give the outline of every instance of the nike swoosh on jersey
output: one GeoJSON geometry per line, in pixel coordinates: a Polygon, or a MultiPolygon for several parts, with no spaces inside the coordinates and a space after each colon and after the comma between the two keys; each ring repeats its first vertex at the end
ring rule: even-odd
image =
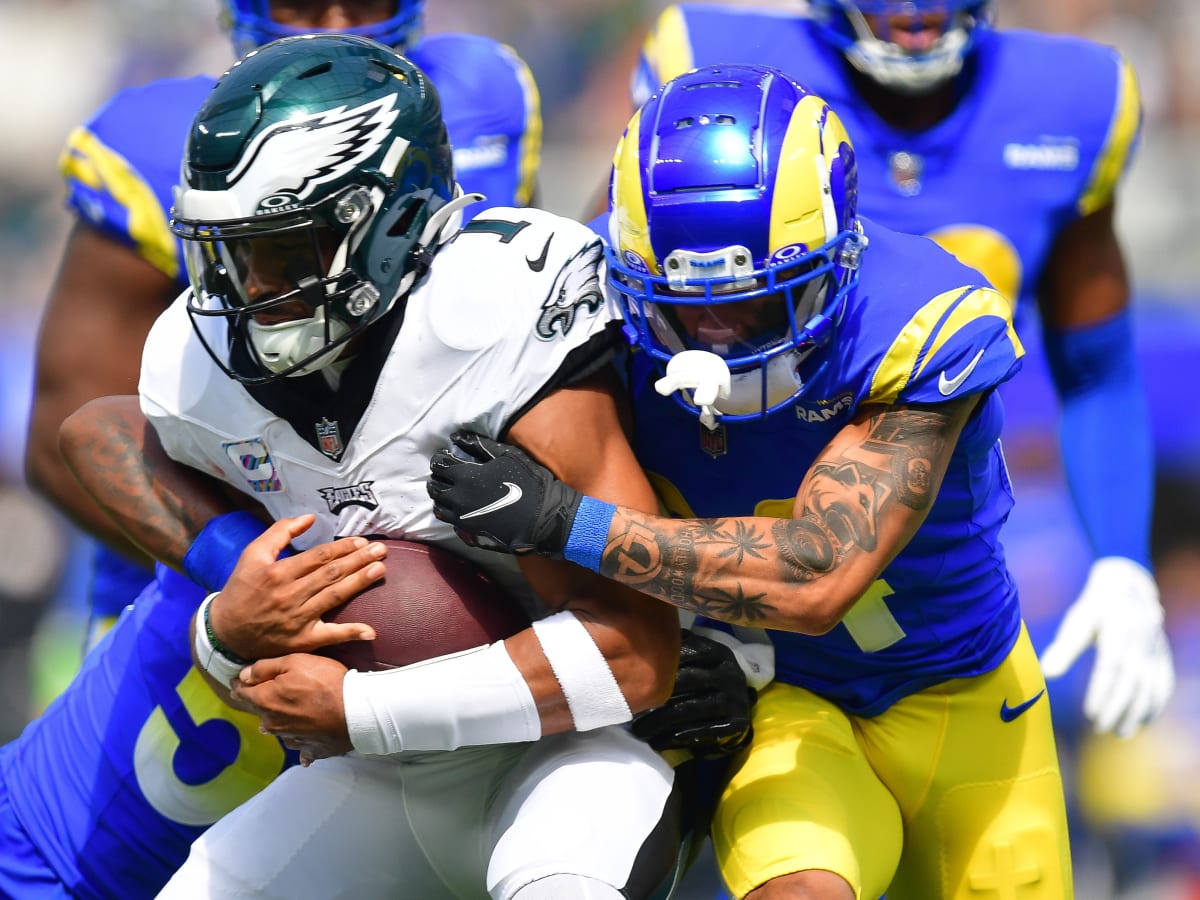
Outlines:
{"type": "Polygon", "coordinates": [[[959,374],[952,378],[948,378],[944,370],[939,374],[938,389],[943,396],[950,396],[969,377],[981,359],[984,353],[984,348],[981,348],[969,363],[959,374]]]}
{"type": "Polygon", "coordinates": [[[1002,703],[1000,714],[1002,721],[1006,722],[1011,722],[1017,718],[1037,702],[1046,691],[1043,689],[1030,699],[1013,707],[1009,707],[1006,698],[1002,703]]]}
{"type": "Polygon", "coordinates": [[[530,269],[535,272],[539,272],[543,270],[547,259],[549,247],[554,236],[552,233],[547,240],[540,255],[535,259],[530,259],[526,256],[526,261],[530,269]]]}
{"type": "Polygon", "coordinates": [[[463,520],[473,518],[491,513],[509,506],[519,501],[523,495],[521,487],[511,482],[502,482],[506,489],[505,495],[493,502],[459,517],[463,520]]]}

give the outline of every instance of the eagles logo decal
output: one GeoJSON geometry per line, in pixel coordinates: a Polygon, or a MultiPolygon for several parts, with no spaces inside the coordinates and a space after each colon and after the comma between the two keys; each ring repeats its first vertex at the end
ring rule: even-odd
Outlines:
{"type": "MultiPolygon", "coordinates": [[[[283,211],[286,207],[278,198],[294,199],[297,203],[312,193],[321,184],[339,179],[377,152],[389,134],[389,128],[398,115],[393,94],[348,110],[343,106],[302,119],[279,123],[257,136],[228,178],[228,191],[240,199],[239,206],[244,209],[255,208],[259,214],[283,211]]],[[[400,145],[390,148],[389,156],[399,159],[408,142],[398,138],[400,145]]]]}
{"type": "Polygon", "coordinates": [[[565,336],[573,326],[579,309],[584,306],[587,313],[593,315],[601,309],[605,301],[600,279],[600,262],[604,258],[601,243],[596,242],[568,262],[559,272],[549,295],[543,305],[536,329],[539,338],[548,341],[558,336],[565,336]]]}
{"type": "Polygon", "coordinates": [[[319,492],[321,496],[327,503],[330,513],[337,514],[349,506],[358,506],[370,510],[378,509],[379,501],[373,490],[374,480],[367,480],[354,485],[335,487],[320,488],[319,492]]]}

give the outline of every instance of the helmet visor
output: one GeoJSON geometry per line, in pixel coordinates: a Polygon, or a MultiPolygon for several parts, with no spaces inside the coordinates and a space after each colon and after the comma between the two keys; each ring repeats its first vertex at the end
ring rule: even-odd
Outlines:
{"type": "MultiPolygon", "coordinates": [[[[758,362],[780,348],[795,348],[802,343],[803,326],[821,309],[828,292],[832,268],[825,257],[817,254],[792,264],[710,278],[669,278],[652,280],[643,307],[647,327],[661,345],[673,354],[689,348],[713,352],[732,364],[758,362]]],[[[697,254],[701,258],[714,254],[697,254]]]]}
{"type": "Polygon", "coordinates": [[[197,237],[184,243],[196,297],[212,297],[223,307],[253,313],[274,307],[283,302],[299,301],[306,307],[293,310],[296,316],[309,316],[326,298],[318,285],[327,282],[344,237],[336,229],[305,220],[290,224],[274,223],[271,227],[256,231],[252,226],[240,226],[224,237],[205,240],[197,237]]]}

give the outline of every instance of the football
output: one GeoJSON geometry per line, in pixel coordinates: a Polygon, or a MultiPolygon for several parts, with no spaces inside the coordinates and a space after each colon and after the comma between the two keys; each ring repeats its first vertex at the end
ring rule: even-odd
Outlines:
{"type": "Polygon", "coordinates": [[[504,639],[527,627],[531,621],[518,602],[471,562],[435,545],[395,539],[378,539],[389,547],[384,562],[387,572],[383,579],[324,616],[325,621],[366,623],[375,628],[376,638],[371,641],[352,641],[324,647],[320,653],[361,671],[382,671],[504,639]]]}

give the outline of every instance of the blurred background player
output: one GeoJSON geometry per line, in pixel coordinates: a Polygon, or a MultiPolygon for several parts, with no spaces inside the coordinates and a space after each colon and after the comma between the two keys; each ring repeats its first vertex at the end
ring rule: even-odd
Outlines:
{"type": "Polygon", "coordinates": [[[1013,303],[1017,329],[1028,344],[1040,335],[1061,406],[1060,443],[1066,476],[1095,560],[1083,589],[1041,657],[1048,677],[1060,677],[1092,645],[1097,652],[1083,707],[1095,730],[1128,736],[1159,713],[1173,690],[1173,666],[1150,562],[1153,455],[1149,417],[1134,349],[1126,267],[1114,230],[1115,192],[1141,133],[1141,109],[1135,73],[1117,50],[1081,38],[992,28],[993,4],[984,0],[811,0],[807,16],[790,9],[684,4],[665,9],[647,39],[634,77],[633,100],[639,103],[668,78],[698,65],[741,61],[776,65],[837,107],[856,143],[863,204],[880,222],[901,231],[928,235],[984,274],[1013,303]]]}
{"type": "Polygon", "coordinates": [[[760,693],[749,747],[735,757],[713,821],[713,842],[723,878],[735,897],[891,898],[897,900],[1019,895],[1029,884],[1046,899],[1071,897],[1071,867],[1064,800],[1044,679],[1023,623],[1000,536],[1013,502],[999,440],[1003,416],[996,388],[1017,373],[1023,353],[1007,300],[978,274],[928,239],[894,232],[859,214],[855,147],[833,108],[774,68],[713,64],[675,78],[634,115],[614,156],[608,281],[639,348],[632,369],[635,451],[674,517],[649,516],[577,495],[520,452],[479,435],[461,435],[432,461],[430,487],[438,516],[485,547],[565,558],[681,608],[769,639],[775,648],[776,680],[760,693]]]}
{"type": "MultiPolygon", "coordinates": [[[[25,457],[27,480],[84,529],[99,538],[90,594],[96,637],[153,576],[147,558],[121,535],[76,484],[57,451],[57,429],[66,416],[94,397],[135,392],[142,345],[152,322],[188,284],[181,249],[168,224],[188,126],[215,79],[204,76],[163,79],[119,92],[69,137],[61,159],[69,207],[75,218],[43,316],[37,350],[35,393],[25,457]]],[[[410,55],[438,83],[462,184],[486,196],[469,213],[494,205],[525,206],[532,199],[541,150],[541,115],[536,87],[528,68],[510,48],[486,37],[464,34],[421,35],[424,0],[349,0],[345,2],[293,2],[289,0],[225,0],[221,15],[238,55],[277,37],[311,31],[345,31],[369,36],[410,55]]]]}
{"type": "MultiPolygon", "coordinates": [[[[193,285],[154,323],[142,359],[141,406],[176,468],[210,479],[281,518],[315,509],[316,523],[293,543],[306,547],[340,532],[402,536],[472,555],[434,515],[425,487],[429,454],[465,423],[511,437],[573,480],[650,510],[656,502],[620,427],[620,395],[610,360],[620,332],[600,286],[602,242],[584,226],[544,211],[499,207],[462,224],[461,210],[474,199],[458,188],[436,89],[408,59],[359,35],[283,38],[242,59],[218,82],[190,129],[174,219],[193,285]]],[[[312,766],[285,774],[201,836],[163,895],[193,896],[198,883],[212,896],[443,896],[512,898],[645,897],[673,870],[679,844],[671,767],[621,725],[669,696],[681,645],[677,615],[667,607],[647,607],[635,593],[571,566],[531,559],[532,566],[474,551],[493,578],[523,601],[536,624],[503,641],[387,672],[357,673],[313,651],[308,633],[260,653],[272,611],[216,593],[196,616],[197,660],[220,686],[234,683],[233,703],[248,705],[312,766]]],[[[98,453],[96,442],[117,431],[88,417],[112,398],[90,402],[64,425],[63,441],[75,471],[92,471],[89,487],[148,548],[191,512],[180,504],[148,516],[140,454],[98,453]]],[[[211,589],[210,564],[227,559],[234,513],[211,520],[192,544],[158,551],[211,589]]],[[[281,619],[316,618],[305,606],[281,619]]]]}
{"type": "Polygon", "coordinates": [[[12,322],[0,330],[0,745],[14,738],[36,712],[32,688],[33,638],[58,588],[64,581],[64,564],[70,544],[68,530],[46,501],[29,490],[22,475],[21,465],[31,383],[31,355],[28,351],[32,333],[12,322]]]}

